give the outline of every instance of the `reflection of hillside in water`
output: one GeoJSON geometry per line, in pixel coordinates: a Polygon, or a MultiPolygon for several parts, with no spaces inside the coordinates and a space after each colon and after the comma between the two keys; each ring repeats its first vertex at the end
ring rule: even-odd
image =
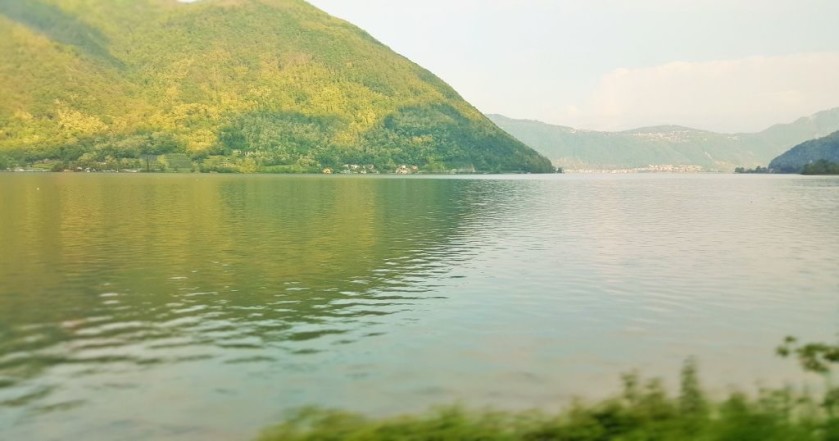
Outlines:
{"type": "Polygon", "coordinates": [[[0,214],[0,259],[0,401],[20,405],[49,392],[42,387],[20,383],[23,378],[36,378],[48,367],[63,366],[79,374],[92,374],[109,367],[115,369],[214,359],[230,362],[270,361],[287,354],[316,352],[387,331],[388,317],[429,298],[435,280],[443,280],[452,265],[469,257],[467,247],[452,247],[462,223],[481,202],[466,200],[484,193],[469,191],[469,181],[318,178],[123,176],[15,176],[0,188],[4,209],[0,214]]]}

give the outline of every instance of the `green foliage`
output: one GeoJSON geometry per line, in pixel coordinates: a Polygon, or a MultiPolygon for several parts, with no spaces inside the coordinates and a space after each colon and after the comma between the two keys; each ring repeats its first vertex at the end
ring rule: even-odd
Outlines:
{"type": "Polygon", "coordinates": [[[475,128],[474,123],[453,106],[444,104],[403,108],[387,118],[365,136],[365,146],[385,146],[386,153],[369,148],[357,153],[349,162],[374,164],[384,166],[389,157],[399,164],[417,165],[424,169],[435,169],[437,164],[444,164],[449,167],[462,170],[476,170],[494,172],[534,172],[545,173],[552,172],[553,168],[547,160],[517,148],[517,143],[507,134],[490,127],[475,128]]]}
{"type": "Polygon", "coordinates": [[[182,153],[190,157],[192,168],[208,171],[264,172],[285,171],[316,171],[349,163],[372,164],[384,171],[402,165],[417,165],[427,171],[469,170],[551,172],[548,161],[496,127],[439,78],[388,49],[361,30],[320,11],[301,0],[235,0],[180,3],[173,0],[102,1],[74,0],[0,0],[0,150],[29,165],[41,160],[60,160],[69,167],[90,163],[116,163],[124,159],[182,153]],[[211,156],[229,157],[224,162],[211,156]]]}
{"type": "Polygon", "coordinates": [[[164,167],[167,171],[182,172],[188,172],[193,170],[193,163],[187,155],[183,153],[169,153],[159,157],[158,161],[162,163],[164,167]]]}
{"type": "Polygon", "coordinates": [[[52,39],[63,44],[78,48],[91,56],[119,64],[119,62],[108,54],[106,47],[107,40],[98,30],[84,24],[83,21],[64,12],[60,7],[42,2],[38,0],[0,0],[0,13],[14,20],[24,24],[48,36],[52,39]]]}
{"type": "Polygon", "coordinates": [[[839,345],[835,344],[815,343],[800,344],[797,338],[789,336],[785,339],[782,345],[778,347],[776,351],[779,356],[788,357],[792,355],[796,356],[803,369],[807,371],[826,374],[830,371],[831,364],[839,364],[839,345]]]}
{"type": "Polygon", "coordinates": [[[624,375],[624,388],[621,396],[593,404],[577,403],[556,416],[537,412],[512,413],[506,412],[471,412],[458,407],[442,408],[427,414],[376,420],[350,413],[309,408],[293,414],[285,423],[265,431],[259,440],[315,441],[348,440],[460,440],[509,441],[516,440],[599,441],[622,440],[632,441],[673,440],[738,441],[836,440],[839,421],[826,404],[819,404],[808,395],[794,392],[790,389],[762,390],[754,399],[742,393],[732,393],[728,398],[718,402],[710,402],[701,390],[695,364],[689,361],[683,369],[681,391],[677,397],[669,396],[659,381],[644,381],[636,374],[624,375]]]}
{"type": "Polygon", "coordinates": [[[753,169],[747,169],[743,167],[736,167],[734,172],[738,174],[763,174],[772,173],[772,170],[766,167],[758,166],[753,169]]]}
{"type": "Polygon", "coordinates": [[[832,162],[824,159],[820,159],[812,163],[805,165],[802,171],[802,174],[807,175],[839,175],[839,162],[832,162]]]}

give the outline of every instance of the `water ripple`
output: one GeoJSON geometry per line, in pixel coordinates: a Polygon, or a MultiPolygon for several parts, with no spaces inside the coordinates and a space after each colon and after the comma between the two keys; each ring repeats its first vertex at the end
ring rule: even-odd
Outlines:
{"type": "Polygon", "coordinates": [[[496,405],[539,405],[558,396],[594,393],[620,372],[639,367],[655,375],[674,371],[685,356],[700,356],[710,383],[790,378],[784,364],[772,361],[771,348],[786,334],[830,339],[839,326],[839,233],[834,219],[839,210],[839,179],[789,177],[681,176],[358,179],[299,177],[101,177],[0,175],[0,262],[0,425],[17,438],[32,438],[38,427],[51,427],[70,438],[118,438],[124,430],[172,434],[201,424],[200,433],[238,433],[247,439],[255,427],[273,422],[279,409],[308,404],[403,412],[461,398],[496,405]],[[229,417],[206,422],[207,413],[229,417]]]}

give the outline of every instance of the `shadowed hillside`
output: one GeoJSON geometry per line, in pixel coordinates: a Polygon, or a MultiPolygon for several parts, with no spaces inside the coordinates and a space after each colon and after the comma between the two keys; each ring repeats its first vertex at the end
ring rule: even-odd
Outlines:
{"type": "Polygon", "coordinates": [[[769,168],[780,172],[789,173],[803,172],[805,174],[839,174],[839,130],[826,137],[805,142],[793,148],[776,158],[770,163],[769,168]]]}

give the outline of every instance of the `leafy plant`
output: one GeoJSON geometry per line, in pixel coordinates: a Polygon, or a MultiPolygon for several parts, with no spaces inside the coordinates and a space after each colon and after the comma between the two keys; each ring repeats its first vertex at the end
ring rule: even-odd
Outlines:
{"type": "Polygon", "coordinates": [[[835,441],[839,435],[839,422],[832,403],[826,399],[820,404],[809,395],[787,388],[775,390],[762,390],[754,397],[735,391],[724,400],[711,401],[701,389],[696,362],[688,360],[682,370],[680,393],[676,396],[669,395],[659,380],[644,381],[637,373],[624,375],[623,392],[614,398],[591,404],[578,401],[561,413],[552,415],[534,411],[520,413],[489,411],[473,412],[460,407],[440,408],[425,414],[377,420],[346,412],[307,408],[292,414],[284,423],[263,432],[259,439],[263,441],[392,440],[443,440],[528,441],[693,440],[716,441],[787,441],[792,440],[835,441]]]}
{"type": "Polygon", "coordinates": [[[796,337],[788,336],[780,346],[776,349],[776,353],[782,357],[796,356],[800,364],[804,370],[817,373],[826,374],[830,373],[831,365],[839,363],[839,345],[835,344],[815,343],[811,343],[801,344],[796,337]]]}

